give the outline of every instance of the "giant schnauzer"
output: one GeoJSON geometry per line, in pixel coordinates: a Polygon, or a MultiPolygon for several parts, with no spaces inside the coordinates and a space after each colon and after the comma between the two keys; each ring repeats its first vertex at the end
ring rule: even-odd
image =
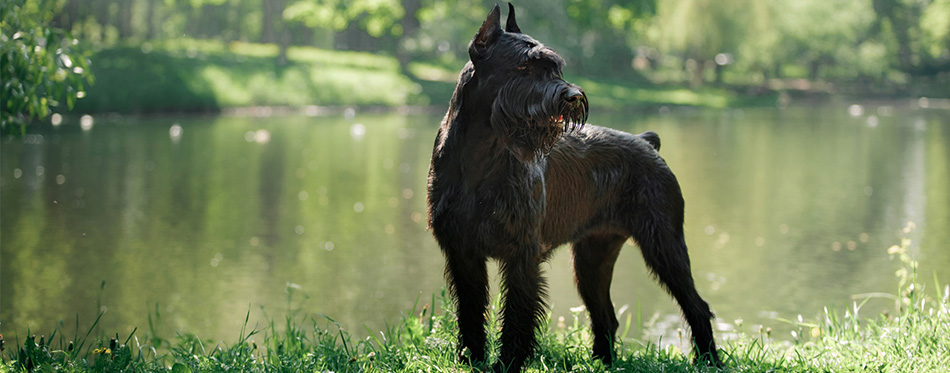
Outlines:
{"type": "Polygon", "coordinates": [[[636,135],[586,124],[589,103],[583,89],[562,79],[563,59],[552,50],[520,31],[511,4],[505,29],[500,26],[500,10],[496,4],[469,45],[470,60],[462,70],[449,107],[436,137],[428,179],[429,224],[446,258],[446,274],[457,308],[459,357],[481,365],[486,359],[485,311],[490,298],[486,262],[489,257],[500,261],[503,299],[500,361],[494,366],[495,370],[519,371],[537,347],[535,332],[545,315],[545,282],[539,267],[560,244],[572,243],[576,286],[591,316],[593,335],[593,355],[609,364],[618,323],[609,292],[615,262],[626,239],[634,238],[650,270],[681,307],[692,332],[697,359],[720,365],[711,325],[712,311],[695,289],[683,232],[684,202],[677,180],[658,153],[659,137],[653,132],[636,135]]]}

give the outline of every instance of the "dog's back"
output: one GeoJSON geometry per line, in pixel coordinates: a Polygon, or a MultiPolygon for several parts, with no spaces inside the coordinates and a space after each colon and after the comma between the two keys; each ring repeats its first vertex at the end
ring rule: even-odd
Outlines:
{"type": "Polygon", "coordinates": [[[638,135],[589,124],[582,129],[563,136],[547,156],[545,174],[546,208],[542,226],[542,238],[549,247],[553,248],[579,239],[591,234],[592,230],[628,235],[632,234],[612,216],[621,210],[634,207],[638,195],[644,195],[641,189],[652,186],[651,180],[669,180],[672,173],[658,154],[659,135],[649,131],[638,135]]]}

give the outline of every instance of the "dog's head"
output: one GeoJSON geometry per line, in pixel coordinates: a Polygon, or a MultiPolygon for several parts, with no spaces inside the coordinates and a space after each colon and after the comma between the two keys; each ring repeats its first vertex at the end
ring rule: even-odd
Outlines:
{"type": "Polygon", "coordinates": [[[555,144],[562,133],[580,128],[587,122],[589,106],[586,94],[579,86],[564,81],[562,77],[563,59],[551,49],[529,36],[522,33],[516,21],[514,8],[509,2],[509,12],[505,29],[500,25],[500,8],[495,5],[469,45],[470,65],[465,69],[471,71],[463,83],[474,89],[476,110],[491,110],[491,124],[495,133],[507,141],[509,149],[525,156],[545,154],[555,144]]]}

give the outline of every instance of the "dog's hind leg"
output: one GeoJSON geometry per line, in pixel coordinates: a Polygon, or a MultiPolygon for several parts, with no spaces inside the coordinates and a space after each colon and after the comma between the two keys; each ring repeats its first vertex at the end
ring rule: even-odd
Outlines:
{"type": "Polygon", "coordinates": [[[470,360],[470,364],[477,365],[485,362],[486,333],[485,328],[485,313],[489,300],[489,287],[486,264],[487,259],[474,257],[459,253],[447,254],[446,276],[449,278],[450,290],[456,302],[456,311],[459,330],[458,352],[460,361],[470,360]],[[464,348],[469,349],[470,355],[467,360],[464,355],[464,348]]]}
{"type": "Polygon", "coordinates": [[[573,260],[577,289],[588,310],[592,322],[593,340],[593,356],[607,364],[612,362],[615,333],[619,325],[610,296],[610,288],[614,266],[621,248],[626,240],[626,236],[605,234],[588,236],[573,244],[573,260]]]}
{"type": "Polygon", "coordinates": [[[678,303],[691,330],[698,360],[704,360],[712,365],[721,366],[713,335],[711,320],[714,316],[707,303],[697,292],[691,273],[690,262],[683,233],[683,202],[679,188],[674,179],[672,184],[653,194],[654,197],[638,208],[632,233],[650,270],[678,303]]]}
{"type": "Polygon", "coordinates": [[[540,259],[537,255],[537,250],[519,250],[501,261],[501,271],[503,275],[502,287],[504,302],[502,312],[503,324],[501,336],[502,348],[498,364],[494,367],[494,371],[520,372],[525,360],[532,355],[537,345],[535,333],[540,321],[545,315],[545,307],[544,303],[545,285],[540,268],[540,259]]]}

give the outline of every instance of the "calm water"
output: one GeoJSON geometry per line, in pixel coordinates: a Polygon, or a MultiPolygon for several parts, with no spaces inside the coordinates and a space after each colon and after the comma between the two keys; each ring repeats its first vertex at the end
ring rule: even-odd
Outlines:
{"type": "MultiPolygon", "coordinates": [[[[252,327],[272,318],[282,319],[289,306],[331,316],[356,336],[394,322],[420,298],[423,305],[444,285],[441,254],[425,225],[425,180],[433,138],[441,115],[357,115],[350,117],[295,117],[97,118],[89,131],[72,122],[20,140],[3,139],[0,163],[0,282],[0,334],[49,333],[62,319],[70,336],[78,313],[83,331],[103,309],[101,332],[146,334],[148,314],[158,315],[156,332],[168,339],[180,331],[234,343],[249,310],[252,327]]],[[[742,318],[745,331],[755,331],[760,323],[783,331],[782,318],[818,315],[824,306],[849,307],[851,294],[896,291],[897,260],[889,260],[885,248],[899,241],[908,220],[918,227],[908,234],[928,285],[934,272],[943,284],[950,282],[950,110],[920,109],[909,103],[867,104],[860,111],[844,103],[819,107],[709,111],[675,110],[661,114],[593,115],[590,122],[633,132],[653,130],[662,135],[662,154],[679,177],[687,203],[686,232],[698,287],[725,325],[742,318]]],[[[651,339],[680,326],[677,307],[648,276],[635,246],[629,245],[618,262],[612,295],[618,308],[627,304],[653,326],[634,329],[635,337],[651,339]]],[[[555,317],[580,304],[572,283],[569,250],[563,247],[546,267],[555,317]]],[[[867,314],[892,306],[889,301],[875,300],[864,307],[867,314]]]]}

